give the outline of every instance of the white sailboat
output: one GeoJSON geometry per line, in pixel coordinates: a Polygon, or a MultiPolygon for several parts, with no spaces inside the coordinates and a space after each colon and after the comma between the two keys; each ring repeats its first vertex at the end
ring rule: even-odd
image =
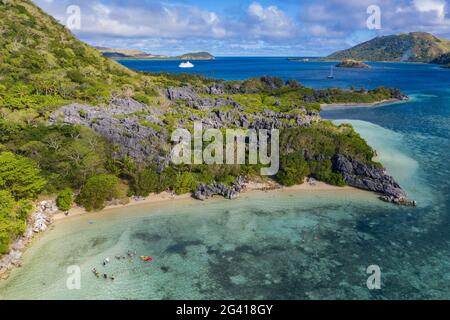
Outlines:
{"type": "Polygon", "coordinates": [[[334,79],[333,65],[332,67],[331,65],[331,70],[330,75],[326,78],[330,79],[334,79]]]}
{"type": "Polygon", "coordinates": [[[195,65],[188,61],[186,62],[184,62],[180,63],[179,68],[193,68],[194,66],[195,65]]]}

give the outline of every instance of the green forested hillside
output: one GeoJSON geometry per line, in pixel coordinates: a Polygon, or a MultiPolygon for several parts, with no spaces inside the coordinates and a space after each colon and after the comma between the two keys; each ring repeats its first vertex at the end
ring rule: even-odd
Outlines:
{"type": "Polygon", "coordinates": [[[445,39],[439,38],[431,34],[423,32],[413,32],[411,33],[378,37],[366,42],[357,45],[349,49],[336,52],[328,56],[327,59],[336,60],[352,59],[362,61],[394,61],[417,62],[430,62],[442,55],[450,51],[450,41],[445,39]]]}
{"type": "Polygon", "coordinates": [[[76,100],[89,102],[96,104],[106,103],[112,95],[117,96],[141,96],[147,94],[154,95],[148,79],[104,57],[97,51],[75,38],[67,29],[28,0],[0,0],[0,107],[8,119],[8,110],[20,111],[11,118],[23,118],[29,121],[70,100],[76,100]]]}

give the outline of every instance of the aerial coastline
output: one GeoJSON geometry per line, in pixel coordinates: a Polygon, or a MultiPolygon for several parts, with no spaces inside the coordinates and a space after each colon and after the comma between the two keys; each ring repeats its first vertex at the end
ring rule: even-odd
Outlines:
{"type": "MultiPolygon", "coordinates": [[[[41,0],[0,1],[1,34],[0,45],[0,115],[0,299],[287,299],[362,299],[449,298],[450,288],[443,283],[450,261],[448,242],[450,172],[444,161],[449,144],[450,42],[446,33],[411,32],[410,27],[387,29],[390,17],[383,18],[386,29],[327,32],[327,41],[320,44],[322,28],[304,28],[290,10],[296,3],[273,5],[253,2],[241,16],[226,20],[230,4],[160,4],[149,9],[146,3],[135,4],[130,12],[126,3],[104,0],[95,8],[85,2],[81,19],[90,19],[78,30],[55,14],[66,11],[59,3],[41,0]],[[381,272],[378,288],[366,287],[367,271],[375,265],[381,272]],[[116,26],[104,34],[95,23],[101,13],[103,20],[116,26]],[[70,289],[70,270],[74,270],[82,283],[78,291],[70,289]],[[155,24],[145,24],[156,11],[160,16],[155,24]]],[[[414,16],[415,9],[411,6],[405,11],[414,16]]]]}

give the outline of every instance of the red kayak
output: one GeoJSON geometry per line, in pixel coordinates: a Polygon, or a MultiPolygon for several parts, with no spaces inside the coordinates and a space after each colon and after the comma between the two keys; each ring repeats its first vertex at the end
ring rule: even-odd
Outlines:
{"type": "Polygon", "coordinates": [[[145,261],[146,262],[150,262],[154,259],[148,256],[141,256],[141,260],[145,261]]]}

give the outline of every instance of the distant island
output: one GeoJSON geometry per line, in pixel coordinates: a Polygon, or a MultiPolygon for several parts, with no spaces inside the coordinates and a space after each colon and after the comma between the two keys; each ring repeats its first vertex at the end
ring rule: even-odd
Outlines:
{"type": "Polygon", "coordinates": [[[106,57],[112,59],[118,60],[123,59],[134,60],[213,60],[216,58],[208,52],[198,52],[188,53],[178,56],[174,56],[156,55],[137,50],[119,49],[110,48],[102,47],[94,47],[98,50],[106,57]]]}
{"type": "Polygon", "coordinates": [[[407,34],[402,34],[377,37],[369,41],[357,45],[349,49],[338,51],[326,57],[325,60],[332,60],[341,61],[346,59],[350,59],[360,61],[381,61],[414,62],[446,64],[450,63],[450,40],[439,38],[429,33],[421,32],[412,32],[407,34]]]}
{"type": "Polygon", "coordinates": [[[317,58],[313,58],[299,57],[288,57],[287,60],[290,61],[299,61],[308,62],[313,59],[313,60],[317,58]]]}
{"type": "Polygon", "coordinates": [[[404,62],[427,63],[438,64],[449,69],[450,65],[450,40],[437,37],[430,33],[422,32],[413,32],[409,33],[384,36],[375,38],[357,45],[348,49],[337,51],[325,57],[317,58],[291,57],[286,59],[290,61],[301,61],[305,62],[314,61],[340,61],[337,67],[358,68],[367,68],[369,66],[359,61],[380,62],[404,62]]]}
{"type": "Polygon", "coordinates": [[[336,67],[343,68],[370,68],[369,65],[366,64],[362,62],[350,59],[346,59],[336,65],[336,67]]]}

